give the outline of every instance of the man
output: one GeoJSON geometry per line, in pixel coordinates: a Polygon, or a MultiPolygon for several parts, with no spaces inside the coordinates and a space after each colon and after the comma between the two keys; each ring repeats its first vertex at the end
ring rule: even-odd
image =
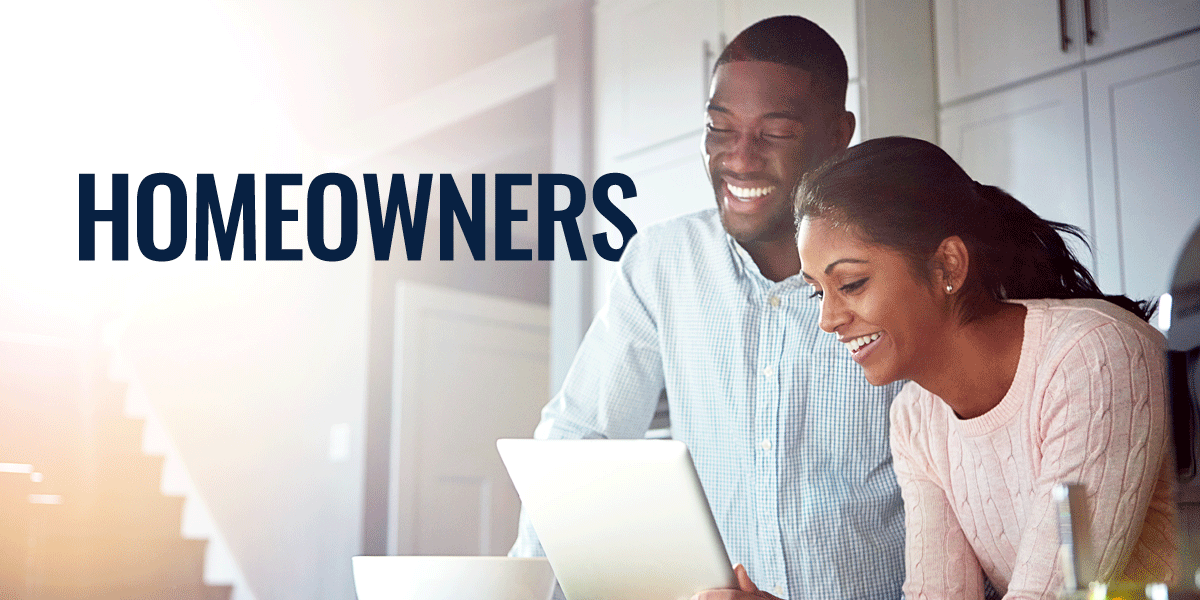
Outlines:
{"type": "MultiPolygon", "coordinates": [[[[704,153],[718,208],[678,218],[646,229],[629,241],[607,303],[587,333],[559,394],[545,407],[535,438],[639,438],[645,435],[661,393],[669,400],[672,437],[687,443],[732,561],[744,564],[757,587],[785,598],[899,598],[903,575],[903,513],[888,448],[888,407],[899,386],[872,388],[839,340],[818,330],[819,305],[798,275],[800,264],[794,237],[792,189],[803,173],[847,147],[855,126],[854,115],[844,110],[848,68],[837,43],[815,24],[799,17],[774,17],[751,26],[736,37],[718,58],[707,114],[704,153]]],[[[524,518],[513,555],[541,554],[534,532],[524,518]]]]}

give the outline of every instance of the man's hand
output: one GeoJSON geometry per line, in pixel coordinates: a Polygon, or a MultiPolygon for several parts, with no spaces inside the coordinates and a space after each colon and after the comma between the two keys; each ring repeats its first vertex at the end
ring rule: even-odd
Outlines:
{"type": "Polygon", "coordinates": [[[759,590],[749,577],[747,572],[743,565],[739,564],[734,566],[734,572],[740,589],[713,589],[704,591],[694,596],[691,600],[781,600],[775,596],[759,590]]]}

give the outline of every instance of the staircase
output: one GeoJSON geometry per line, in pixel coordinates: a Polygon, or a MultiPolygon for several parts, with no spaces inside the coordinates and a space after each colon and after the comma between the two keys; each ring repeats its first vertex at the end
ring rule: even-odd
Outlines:
{"type": "Polygon", "coordinates": [[[143,420],[126,417],[126,385],[108,380],[96,337],[42,327],[15,326],[0,300],[0,374],[0,600],[140,599],[231,600],[232,586],[205,584],[204,574],[207,539],[187,539],[181,534],[185,497],[161,493],[164,457],[143,454],[143,420]]]}

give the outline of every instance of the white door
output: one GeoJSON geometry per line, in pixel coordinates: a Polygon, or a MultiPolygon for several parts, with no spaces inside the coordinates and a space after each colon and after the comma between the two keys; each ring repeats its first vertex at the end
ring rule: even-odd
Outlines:
{"type": "Polygon", "coordinates": [[[1200,32],[1089,67],[1087,73],[1091,150],[1098,244],[1100,251],[1100,285],[1108,293],[1124,293],[1136,299],[1154,298],[1168,291],[1171,272],[1184,243],[1200,221],[1200,100],[1200,32]]]}
{"type": "Polygon", "coordinates": [[[519,501],[494,446],[499,437],[531,437],[542,407],[549,400],[549,310],[545,306],[400,281],[396,290],[393,380],[393,410],[387,553],[403,555],[503,555],[509,550],[516,536],[519,501]]]}
{"type": "MultiPolygon", "coordinates": [[[[1088,183],[1082,74],[1077,70],[943,110],[941,116],[941,145],[977,181],[1004,189],[1044,218],[1079,226],[1091,236],[1093,229],[1088,183]]],[[[1090,255],[1077,246],[1086,267],[1095,268],[1090,255]]]]}

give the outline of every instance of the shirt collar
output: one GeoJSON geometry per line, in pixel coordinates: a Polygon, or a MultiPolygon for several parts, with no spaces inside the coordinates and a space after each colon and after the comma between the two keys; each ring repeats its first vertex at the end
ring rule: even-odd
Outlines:
{"type": "Polygon", "coordinates": [[[770,288],[798,288],[805,284],[801,277],[797,274],[778,282],[772,281],[763,275],[757,264],[747,250],[740,245],[727,231],[725,237],[736,269],[739,275],[755,280],[770,288]]]}

